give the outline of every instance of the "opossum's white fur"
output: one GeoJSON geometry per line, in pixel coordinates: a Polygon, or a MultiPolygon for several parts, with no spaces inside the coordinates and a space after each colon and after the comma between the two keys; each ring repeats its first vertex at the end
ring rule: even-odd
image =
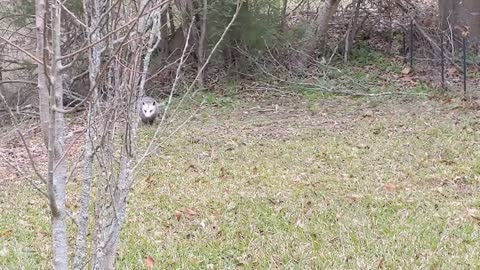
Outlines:
{"type": "Polygon", "coordinates": [[[157,116],[159,111],[159,104],[152,98],[148,96],[147,96],[140,98],[140,116],[143,123],[153,124],[153,123],[157,116]]]}

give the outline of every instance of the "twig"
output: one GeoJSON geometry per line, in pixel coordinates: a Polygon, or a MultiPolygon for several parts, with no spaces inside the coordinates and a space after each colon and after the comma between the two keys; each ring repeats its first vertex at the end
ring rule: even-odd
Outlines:
{"type": "Polygon", "coordinates": [[[28,84],[37,85],[37,82],[32,81],[20,80],[0,80],[0,84],[6,84],[23,83],[28,84]]]}
{"type": "MultiPolygon", "coordinates": [[[[127,40],[131,32],[138,23],[138,22],[143,16],[145,12],[146,6],[145,5],[138,16],[133,19],[129,22],[122,26],[118,29],[109,33],[99,41],[95,42],[68,55],[63,56],[59,58],[59,60],[67,58],[75,55],[80,53],[104,40],[107,36],[112,35],[117,32],[124,28],[125,28],[131,24],[129,28],[126,31],[125,35],[122,40],[120,45],[116,48],[111,57],[107,60],[105,65],[96,76],[95,83],[91,85],[89,90],[85,98],[79,102],[76,106],[72,108],[67,110],[59,108],[53,106],[52,109],[60,113],[69,113],[74,112],[81,106],[90,98],[94,91],[93,91],[98,85],[99,78],[104,75],[104,73],[109,65],[115,58],[114,56],[118,54],[123,45],[127,40]]],[[[147,11],[150,12],[158,8],[162,4],[166,3],[168,1],[164,1],[159,5],[152,8],[147,11]]],[[[164,10],[166,6],[160,10],[160,12],[164,10]]]]}
{"type": "Polygon", "coordinates": [[[60,1],[58,0],[56,0],[58,4],[66,13],[72,17],[74,21],[75,21],[80,25],[85,28],[87,28],[87,27],[84,22],[83,22],[71,11],[60,1]]]}
{"type": "Polygon", "coordinates": [[[11,116],[15,129],[21,140],[25,149],[26,149],[30,162],[34,171],[39,178],[42,182],[47,183],[46,179],[41,175],[39,171],[38,171],[33,158],[31,154],[30,149],[28,146],[24,137],[20,130],[18,128],[18,123],[16,118],[14,114],[8,105],[8,104],[4,96],[0,90],[0,97],[6,106],[6,107],[8,111],[11,116]]]}
{"type": "Polygon", "coordinates": [[[40,64],[44,63],[43,62],[35,56],[26,50],[17,45],[10,41],[6,39],[1,36],[0,35],[0,39],[4,40],[7,43],[13,47],[14,47],[25,54],[31,58],[36,62],[40,64]]]}
{"type": "MultiPolygon", "coordinates": [[[[38,185],[36,185],[34,181],[23,172],[22,172],[18,166],[13,164],[7,159],[2,155],[0,155],[1,158],[10,166],[15,169],[15,171],[23,177],[31,186],[48,199],[49,198],[46,192],[41,189],[38,185]]],[[[78,227],[78,224],[76,220],[71,213],[67,210],[66,212],[67,216],[71,218],[72,222],[78,227]]]]}
{"type": "Polygon", "coordinates": [[[0,157],[10,166],[20,175],[35,189],[43,195],[48,198],[48,196],[45,191],[44,191],[29,177],[16,165],[12,164],[3,154],[0,154],[0,157]]]}

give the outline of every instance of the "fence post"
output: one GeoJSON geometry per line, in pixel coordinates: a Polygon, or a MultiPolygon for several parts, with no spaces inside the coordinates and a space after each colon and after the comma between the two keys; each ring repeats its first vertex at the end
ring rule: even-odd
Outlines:
{"type": "Polygon", "coordinates": [[[413,29],[414,29],[413,20],[411,20],[410,23],[410,68],[413,69],[413,55],[414,51],[413,44],[414,46],[413,29]]]}
{"type": "Polygon", "coordinates": [[[405,64],[407,64],[407,45],[406,47],[407,40],[406,42],[407,36],[407,31],[408,30],[404,29],[403,34],[402,42],[402,46],[403,52],[402,50],[403,56],[404,65],[405,64]]]}
{"type": "Polygon", "coordinates": [[[441,40],[440,44],[441,48],[441,73],[442,89],[445,90],[446,90],[445,77],[445,65],[444,44],[444,34],[442,30],[441,36],[441,40]]]}
{"type": "Polygon", "coordinates": [[[467,50],[467,36],[465,35],[463,35],[463,83],[464,97],[465,101],[467,97],[467,64],[466,60],[467,50]]]}

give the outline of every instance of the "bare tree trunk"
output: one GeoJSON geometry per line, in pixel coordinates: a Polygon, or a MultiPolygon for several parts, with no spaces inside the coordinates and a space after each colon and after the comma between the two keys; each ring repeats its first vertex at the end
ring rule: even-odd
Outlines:
{"type": "Polygon", "coordinates": [[[308,61],[308,56],[315,56],[318,50],[322,48],[322,54],[325,54],[324,50],[325,46],[327,33],[329,28],[329,24],[337,10],[341,0],[325,0],[321,6],[319,7],[314,25],[310,30],[311,30],[310,36],[309,36],[304,44],[303,49],[303,53],[296,55],[292,59],[291,58],[294,72],[299,73],[303,73],[307,67],[308,61]]]}
{"type": "Polygon", "coordinates": [[[169,55],[168,48],[168,39],[169,33],[168,28],[169,30],[168,23],[168,11],[166,8],[165,11],[160,14],[160,33],[161,40],[159,44],[159,48],[160,46],[162,60],[165,60],[168,56],[169,55]]]}
{"type": "MultiPolygon", "coordinates": [[[[129,33],[129,37],[144,41],[121,46],[117,45],[119,50],[118,54],[122,61],[130,63],[127,70],[122,63],[114,61],[109,65],[112,76],[113,97],[106,108],[107,112],[103,121],[101,129],[105,131],[106,138],[99,146],[99,154],[97,154],[101,175],[98,182],[98,191],[95,212],[96,221],[94,235],[92,264],[94,269],[103,270],[114,269],[118,249],[120,242],[120,233],[125,223],[127,212],[127,199],[135,178],[133,167],[136,162],[136,138],[139,119],[138,114],[138,98],[143,95],[149,67],[152,54],[162,40],[161,34],[162,18],[166,10],[166,5],[147,16],[141,16],[137,27],[129,33]],[[118,167],[115,159],[117,146],[121,147],[118,167]],[[114,143],[120,136],[120,143],[114,143]],[[121,134],[116,134],[117,130],[121,134]]],[[[148,0],[140,1],[140,10],[162,3],[148,0]]]]}
{"type": "MultiPolygon", "coordinates": [[[[47,83],[47,78],[45,73],[46,65],[39,64],[37,68],[38,79],[39,99],[39,106],[41,126],[45,146],[48,146],[48,138],[49,104],[49,95],[47,83]]],[[[47,0],[36,0],[36,14],[35,18],[37,46],[36,45],[37,58],[46,61],[47,51],[46,44],[46,35],[45,31],[46,23],[45,19],[47,15],[47,0]]]]}
{"type": "Polygon", "coordinates": [[[171,37],[172,36],[174,35],[176,30],[175,27],[175,26],[171,4],[169,4],[169,6],[167,10],[169,23],[170,33],[171,37]]]}
{"type": "Polygon", "coordinates": [[[346,35],[345,40],[344,61],[345,63],[348,62],[348,58],[350,54],[353,44],[355,36],[357,31],[358,19],[362,2],[362,0],[354,0],[352,4],[353,8],[355,8],[353,17],[352,18],[349,24],[346,35]]]}
{"type": "Polygon", "coordinates": [[[200,30],[200,34],[198,48],[198,58],[197,69],[199,74],[198,78],[198,88],[203,89],[204,87],[205,79],[204,77],[205,71],[201,69],[204,64],[205,60],[205,43],[207,23],[208,2],[207,0],[203,0],[202,13],[201,23],[200,30]]]}
{"type": "Polygon", "coordinates": [[[193,48],[191,53],[192,59],[196,62],[198,67],[200,56],[198,53],[199,51],[199,42],[200,38],[201,26],[198,12],[197,7],[200,6],[197,0],[175,0],[175,3],[179,11],[181,19],[181,27],[183,31],[184,35],[184,40],[187,40],[187,35],[189,31],[187,26],[193,23],[194,26],[190,32],[191,36],[189,38],[191,42],[193,48]]]}
{"type": "Polygon", "coordinates": [[[89,51],[89,76],[90,86],[96,86],[91,90],[93,91],[92,100],[89,104],[87,114],[87,127],[84,158],[84,176],[80,201],[81,205],[79,213],[78,228],[75,251],[74,264],[74,270],[82,270],[86,264],[85,260],[87,252],[86,247],[90,216],[89,210],[91,202],[91,194],[93,175],[94,150],[95,132],[96,104],[98,96],[97,83],[96,79],[100,71],[101,59],[101,51],[104,46],[104,42],[100,42],[102,35],[102,28],[98,26],[101,13],[101,9],[99,1],[84,0],[84,4],[85,20],[87,24],[87,31],[90,44],[96,44],[89,51]]]}
{"type": "MultiPolygon", "coordinates": [[[[99,168],[98,194],[95,203],[95,231],[93,237],[92,263],[93,269],[114,269],[120,234],[126,219],[128,194],[134,181],[134,165],[136,161],[136,136],[139,119],[138,115],[137,98],[143,94],[148,69],[152,53],[164,36],[159,26],[166,25],[166,2],[162,0],[140,0],[141,11],[135,14],[136,9],[129,3],[121,3],[123,9],[110,9],[108,1],[98,0],[85,0],[84,5],[89,44],[71,54],[63,56],[61,49],[62,41],[61,14],[64,9],[60,1],[35,0],[36,15],[37,57],[30,55],[37,63],[38,75],[38,86],[42,127],[45,143],[48,149],[48,177],[44,179],[47,184],[47,193],[51,215],[53,242],[53,269],[69,269],[66,198],[67,164],[64,135],[65,131],[64,114],[70,111],[63,108],[64,80],[65,71],[73,65],[80,54],[89,50],[89,62],[90,87],[89,98],[93,99],[89,105],[84,174],[76,249],[74,260],[74,269],[83,269],[86,265],[86,251],[89,222],[89,208],[91,204],[94,157],[97,157],[99,168]],[[107,81],[113,90],[112,100],[99,106],[97,81],[102,80],[103,70],[109,70],[107,81]],[[106,11],[126,16],[120,20],[118,16],[103,16],[106,11]],[[61,62],[72,57],[73,61],[66,66],[61,62]],[[108,61],[102,61],[103,51],[108,57],[108,61]],[[118,154],[117,147],[121,147],[120,158],[118,154]],[[97,121],[97,113],[103,121],[97,121]],[[102,64],[109,68],[101,69],[102,64]],[[120,129],[121,137],[116,134],[120,129]],[[128,69],[124,63],[129,63],[128,69]],[[125,12],[120,14],[114,12],[125,12]]],[[[88,102],[86,98],[81,103],[88,102]]]]}
{"type": "Polygon", "coordinates": [[[315,22],[315,35],[311,39],[308,49],[308,53],[313,53],[316,49],[323,48],[325,45],[327,33],[329,29],[329,24],[331,21],[338,8],[339,4],[341,0],[326,0],[323,5],[319,8],[315,22]]]}
{"type": "MultiPolygon", "coordinates": [[[[125,76],[122,71],[119,64],[114,67],[115,74],[115,81],[122,83],[118,86],[119,91],[115,93],[116,97],[118,103],[127,103],[123,109],[127,119],[120,124],[119,130],[122,132],[121,137],[121,143],[120,166],[117,172],[110,171],[108,167],[101,168],[105,172],[99,184],[99,195],[96,210],[96,217],[97,219],[94,240],[94,244],[93,269],[104,270],[114,269],[118,247],[120,242],[120,233],[126,220],[127,208],[127,201],[130,190],[134,180],[133,167],[135,163],[136,141],[136,137],[138,122],[138,117],[136,105],[136,100],[142,91],[128,91],[127,85],[137,85],[138,81],[133,77],[138,74],[138,70],[132,70],[130,76],[125,76]],[[124,98],[117,98],[120,94],[124,98]],[[116,174],[111,176],[110,172],[116,174]]],[[[104,145],[105,149],[108,154],[114,146],[114,139],[104,145]]],[[[113,160],[107,157],[105,163],[109,163],[113,160]]],[[[137,61],[134,61],[133,66],[138,66],[137,61]]],[[[140,55],[136,55],[135,58],[140,58],[140,55]]],[[[114,104],[114,106],[122,106],[119,104],[114,104]]],[[[114,119],[115,122],[121,119],[114,119]]],[[[116,137],[113,133],[111,136],[116,137]]]]}
{"type": "MultiPolygon", "coordinates": [[[[111,219],[110,228],[106,230],[107,234],[103,234],[107,237],[104,242],[103,256],[97,257],[98,259],[94,265],[94,269],[103,270],[107,270],[114,269],[117,251],[120,241],[120,233],[126,220],[127,208],[127,198],[134,180],[133,167],[135,161],[136,133],[138,122],[136,119],[134,123],[133,121],[126,122],[124,127],[125,132],[122,137],[122,140],[125,146],[122,149],[117,189],[115,191],[113,197],[113,203],[116,207],[110,206],[107,211],[112,214],[109,215],[111,219]]],[[[135,103],[129,105],[130,114],[128,118],[131,120],[138,118],[135,114],[135,103]]]]}
{"type": "Polygon", "coordinates": [[[87,252],[86,246],[90,215],[89,210],[91,198],[91,194],[93,175],[94,149],[94,142],[95,134],[94,130],[95,114],[95,104],[91,102],[88,109],[86,137],[84,159],[84,176],[81,194],[81,205],[79,213],[78,228],[75,251],[74,264],[74,269],[77,270],[83,269],[86,263],[85,260],[87,252]]]}
{"type": "Polygon", "coordinates": [[[288,4],[288,0],[282,0],[282,8],[280,26],[280,31],[285,31],[286,25],[286,16],[288,4]]]}
{"type": "MultiPolygon", "coordinates": [[[[66,185],[67,171],[66,162],[64,158],[64,118],[63,113],[58,112],[57,109],[63,109],[63,85],[61,73],[61,61],[57,60],[61,57],[61,46],[60,42],[61,30],[61,8],[58,2],[51,2],[50,10],[51,20],[51,53],[50,74],[42,74],[48,76],[51,83],[49,103],[47,108],[41,108],[44,110],[48,109],[49,113],[48,144],[48,187],[50,199],[50,206],[52,213],[53,256],[54,260],[54,269],[68,269],[68,248],[66,218],[66,185]]],[[[39,88],[41,95],[47,95],[48,88],[39,88]]],[[[43,61],[47,61],[46,53],[44,53],[43,61]]],[[[39,81],[47,81],[47,78],[39,78],[39,81]]],[[[46,33],[44,31],[41,39],[45,38],[46,33]]],[[[43,16],[44,12],[40,12],[37,16],[43,16]]],[[[44,42],[43,46],[47,45],[44,42]]]]}

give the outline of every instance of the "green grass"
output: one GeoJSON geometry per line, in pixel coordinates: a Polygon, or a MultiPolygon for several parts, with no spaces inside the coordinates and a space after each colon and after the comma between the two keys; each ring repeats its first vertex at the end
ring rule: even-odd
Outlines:
{"type": "Polygon", "coordinates": [[[401,73],[402,67],[396,63],[389,57],[379,52],[377,52],[365,46],[360,46],[353,49],[351,56],[351,61],[353,65],[361,67],[374,66],[380,70],[393,72],[394,73],[401,73]]]}
{"type": "MultiPolygon", "coordinates": [[[[257,112],[257,108],[272,105],[270,101],[252,103],[232,100],[232,109],[221,113],[215,108],[209,108],[164,146],[164,152],[147,160],[129,200],[128,221],[122,235],[122,244],[118,260],[118,269],[145,269],[145,257],[150,256],[156,260],[156,269],[372,269],[382,267],[386,269],[475,269],[480,267],[480,228],[478,223],[466,217],[467,209],[479,208],[480,126],[474,115],[450,110],[434,101],[414,100],[378,100],[373,103],[363,99],[334,98],[312,99],[303,97],[274,101],[280,105],[278,113],[257,112]],[[305,106],[315,101],[319,104],[314,111],[305,106]]],[[[47,204],[28,187],[22,185],[0,188],[0,233],[11,230],[11,234],[0,236],[0,269],[46,269],[51,255],[47,204]]],[[[154,132],[148,127],[143,127],[140,135],[142,147],[154,132]]]]}
{"type": "Polygon", "coordinates": [[[375,51],[360,43],[352,49],[348,63],[338,64],[333,68],[326,70],[326,74],[330,80],[336,85],[340,84],[343,89],[347,89],[354,92],[364,92],[375,93],[405,91],[413,92],[420,94],[430,93],[433,89],[424,84],[414,87],[409,86],[405,88],[405,84],[400,80],[404,67],[403,63],[400,63],[390,56],[380,52],[375,51]]]}

